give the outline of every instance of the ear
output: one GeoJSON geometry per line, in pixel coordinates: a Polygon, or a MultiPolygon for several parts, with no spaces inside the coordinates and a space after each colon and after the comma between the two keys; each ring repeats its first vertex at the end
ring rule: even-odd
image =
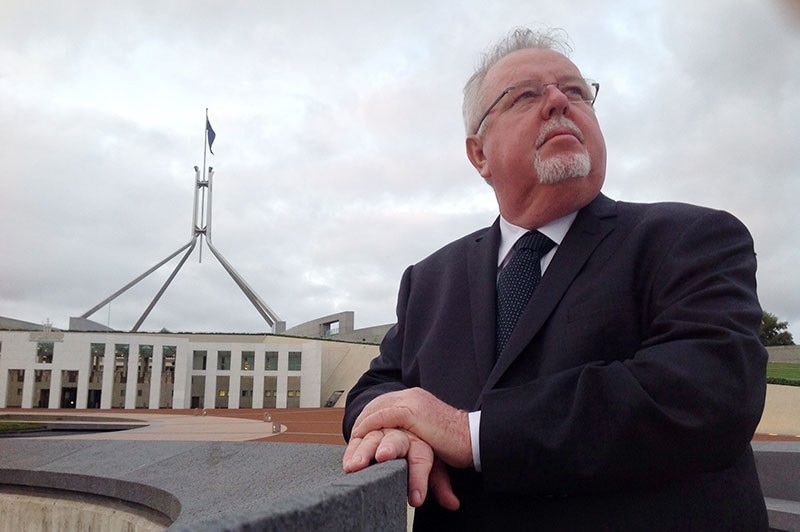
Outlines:
{"type": "Polygon", "coordinates": [[[491,178],[491,173],[485,153],[483,149],[483,139],[477,135],[471,135],[467,137],[465,142],[467,155],[471,163],[482,177],[487,180],[491,178]]]}

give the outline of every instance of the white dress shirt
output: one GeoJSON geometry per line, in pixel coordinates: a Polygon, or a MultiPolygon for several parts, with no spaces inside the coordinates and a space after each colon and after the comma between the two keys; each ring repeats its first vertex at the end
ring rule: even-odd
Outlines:
{"type": "MultiPolygon", "coordinates": [[[[549,252],[542,257],[540,265],[542,274],[543,275],[577,215],[577,211],[553,221],[537,229],[556,244],[549,252]]],[[[497,276],[513,255],[513,247],[519,238],[530,230],[516,226],[507,221],[501,216],[500,221],[501,240],[498,252],[498,267],[497,276]]],[[[474,469],[481,471],[479,440],[481,411],[469,412],[469,425],[474,469]]]]}

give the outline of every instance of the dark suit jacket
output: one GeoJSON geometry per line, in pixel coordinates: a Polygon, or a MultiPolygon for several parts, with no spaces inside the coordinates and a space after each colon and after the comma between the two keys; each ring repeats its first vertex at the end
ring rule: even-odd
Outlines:
{"type": "Polygon", "coordinates": [[[498,223],[449,244],[404,272],[398,299],[398,322],[386,335],[379,355],[348,396],[343,430],[347,439],[357,415],[372,398],[389,391],[420,386],[451,405],[468,411],[481,410],[480,445],[482,472],[450,470],[456,491],[462,500],[462,509],[454,513],[439,509],[432,497],[415,514],[419,529],[560,530],[766,530],[766,514],[749,444],[764,405],[766,354],[757,333],[761,317],[755,282],[756,260],[749,232],[728,213],[682,204],[633,204],[613,201],[601,195],[579,212],[496,363],[494,345],[497,256],[500,234],[498,223]]]}

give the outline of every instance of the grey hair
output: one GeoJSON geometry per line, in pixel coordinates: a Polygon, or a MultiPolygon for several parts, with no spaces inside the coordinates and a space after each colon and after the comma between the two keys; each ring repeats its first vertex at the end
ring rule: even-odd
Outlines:
{"type": "Polygon", "coordinates": [[[520,27],[514,29],[504,38],[499,41],[483,55],[479,65],[473,74],[465,84],[462,111],[466,134],[470,135],[474,133],[482,111],[480,104],[483,99],[483,82],[489,70],[501,59],[513,52],[524,49],[547,49],[556,51],[568,57],[572,51],[567,34],[563,29],[553,28],[540,31],[535,31],[528,28],[520,27]]]}

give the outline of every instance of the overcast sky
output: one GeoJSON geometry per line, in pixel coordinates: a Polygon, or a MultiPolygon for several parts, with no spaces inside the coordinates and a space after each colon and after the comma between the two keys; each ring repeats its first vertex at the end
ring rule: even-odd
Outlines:
{"type": "MultiPolygon", "coordinates": [[[[800,4],[797,0],[413,1],[80,1],[2,0],[0,14],[0,315],[67,328],[69,316],[79,316],[191,240],[195,165],[203,165],[205,108],[217,135],[206,165],[214,167],[213,244],[289,327],[336,311],[355,310],[357,328],[393,322],[398,283],[403,270],[453,239],[492,223],[498,212],[493,194],[465,159],[460,109],[463,84],[488,46],[516,25],[564,27],[573,42],[573,62],[602,85],[596,107],[606,138],[609,162],[604,192],[613,198],[631,201],[683,201],[728,210],[744,221],[754,235],[759,261],[759,289],[762,306],[787,321],[800,342],[800,153],[800,4]]],[[[193,254],[143,325],[142,330],[266,332],[266,324],[204,245],[193,254]]],[[[90,318],[123,330],[131,329],[176,263],[176,259],[90,318]]]]}

